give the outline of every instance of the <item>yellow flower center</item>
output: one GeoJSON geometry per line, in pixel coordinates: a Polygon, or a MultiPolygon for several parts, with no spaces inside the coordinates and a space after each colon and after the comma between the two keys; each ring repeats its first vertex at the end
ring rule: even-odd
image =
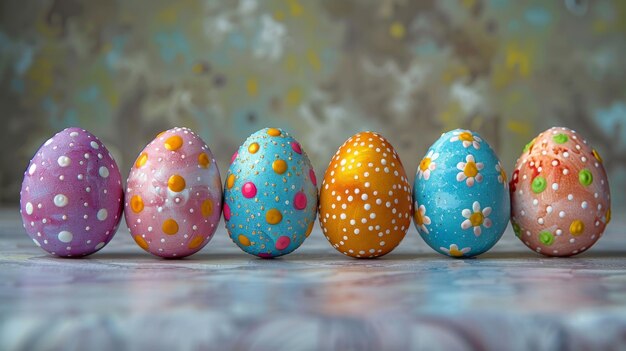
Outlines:
{"type": "Polygon", "coordinates": [[[426,157],[420,163],[420,167],[421,171],[426,171],[429,167],[432,161],[430,158],[426,157]]]}
{"type": "Polygon", "coordinates": [[[469,219],[473,227],[479,226],[483,224],[484,218],[483,214],[480,212],[474,212],[470,217],[469,219]]]}
{"type": "Polygon", "coordinates": [[[464,168],[464,172],[465,176],[469,178],[474,177],[478,174],[478,170],[476,165],[475,162],[470,162],[467,162],[464,168]]]}
{"type": "Polygon", "coordinates": [[[450,256],[456,257],[460,257],[463,256],[463,252],[462,252],[456,247],[452,247],[449,251],[450,256]]]}
{"type": "Polygon", "coordinates": [[[424,222],[422,213],[418,210],[416,210],[414,217],[415,221],[418,226],[422,226],[424,222]]]}
{"type": "Polygon", "coordinates": [[[474,141],[472,134],[469,132],[461,132],[458,137],[460,141],[467,141],[471,142],[474,141]]]}

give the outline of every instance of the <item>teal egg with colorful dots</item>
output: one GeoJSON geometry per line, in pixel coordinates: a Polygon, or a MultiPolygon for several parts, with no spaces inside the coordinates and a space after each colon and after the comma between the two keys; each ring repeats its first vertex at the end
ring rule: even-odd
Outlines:
{"type": "Polygon", "coordinates": [[[480,135],[471,131],[458,129],[443,134],[429,149],[419,165],[415,177],[413,192],[413,215],[414,223],[424,241],[437,252],[454,257],[470,257],[480,255],[494,246],[501,237],[507,226],[510,216],[510,201],[506,173],[496,154],[487,142],[480,135]]]}
{"type": "Polygon", "coordinates": [[[284,130],[276,128],[265,128],[251,135],[232,157],[225,184],[223,213],[230,238],[244,251],[250,254],[265,258],[277,257],[290,253],[299,247],[309,235],[313,227],[317,211],[318,197],[316,176],[310,161],[300,144],[284,130]]]}

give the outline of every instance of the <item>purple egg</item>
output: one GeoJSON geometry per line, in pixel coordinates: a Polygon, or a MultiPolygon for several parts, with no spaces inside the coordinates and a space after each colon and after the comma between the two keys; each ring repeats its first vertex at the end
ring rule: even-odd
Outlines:
{"type": "Polygon", "coordinates": [[[25,173],[20,194],[21,198],[20,203],[24,228],[35,244],[51,254],[63,257],[85,256],[100,250],[112,239],[120,222],[123,208],[123,191],[119,169],[109,152],[99,139],[92,134],[80,128],[68,128],[58,133],[43,144],[32,159],[25,173]]]}

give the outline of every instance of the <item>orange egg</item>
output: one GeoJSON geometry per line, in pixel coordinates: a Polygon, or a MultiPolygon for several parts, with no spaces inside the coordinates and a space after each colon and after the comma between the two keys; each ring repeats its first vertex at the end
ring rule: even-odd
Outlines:
{"type": "Polygon", "coordinates": [[[324,176],[320,193],[319,208],[319,220],[324,234],[334,248],[346,255],[353,257],[370,258],[382,256],[392,251],[404,237],[410,225],[411,217],[411,189],[403,166],[393,146],[382,136],[373,132],[362,132],[351,137],[341,146],[332,159],[324,176]]]}

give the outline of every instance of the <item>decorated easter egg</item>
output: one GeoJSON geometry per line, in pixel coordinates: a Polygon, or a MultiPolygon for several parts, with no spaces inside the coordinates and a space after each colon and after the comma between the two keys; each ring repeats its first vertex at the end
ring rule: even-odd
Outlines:
{"type": "Polygon", "coordinates": [[[403,239],[410,225],[411,202],[411,189],[400,159],[392,145],[378,133],[370,132],[361,132],[348,139],[338,150],[333,157],[325,173],[320,192],[319,221],[324,234],[334,248],[345,255],[358,258],[372,258],[384,255],[392,251],[403,239]]]}
{"type": "Polygon", "coordinates": [[[532,250],[548,256],[570,256],[583,252],[588,249],[600,238],[611,218],[610,195],[608,180],[600,155],[587,142],[581,135],[567,128],[555,127],[541,133],[526,146],[516,165],[510,185],[512,210],[511,219],[516,236],[532,250]]]}
{"type": "Polygon", "coordinates": [[[26,171],[22,185],[20,205],[24,228],[35,244],[51,254],[63,257],[72,257],[89,255],[103,248],[115,234],[121,219],[123,192],[120,173],[115,161],[100,140],[92,134],[80,128],[67,128],[46,141],[36,153],[26,171]]]}
{"type": "Polygon", "coordinates": [[[414,223],[425,242],[437,252],[454,257],[470,257],[482,254],[494,246],[501,237],[508,223],[510,214],[510,205],[506,173],[497,156],[487,142],[475,132],[457,129],[443,134],[429,149],[419,164],[414,182],[414,223]]]}
{"type": "Polygon", "coordinates": [[[266,128],[253,133],[239,148],[232,158],[225,184],[224,201],[224,215],[227,230],[231,239],[244,251],[250,254],[265,258],[277,257],[290,253],[299,247],[309,235],[313,227],[317,208],[317,196],[316,177],[310,161],[300,144],[284,130],[275,128],[266,128]]]}
{"type": "Polygon", "coordinates": [[[179,258],[191,255],[198,251],[210,241],[220,221],[222,188],[219,171],[211,150],[203,140],[188,128],[174,128],[161,133],[143,149],[134,163],[127,182],[125,210],[126,223],[135,242],[143,249],[157,256],[168,258],[179,258]]]}

